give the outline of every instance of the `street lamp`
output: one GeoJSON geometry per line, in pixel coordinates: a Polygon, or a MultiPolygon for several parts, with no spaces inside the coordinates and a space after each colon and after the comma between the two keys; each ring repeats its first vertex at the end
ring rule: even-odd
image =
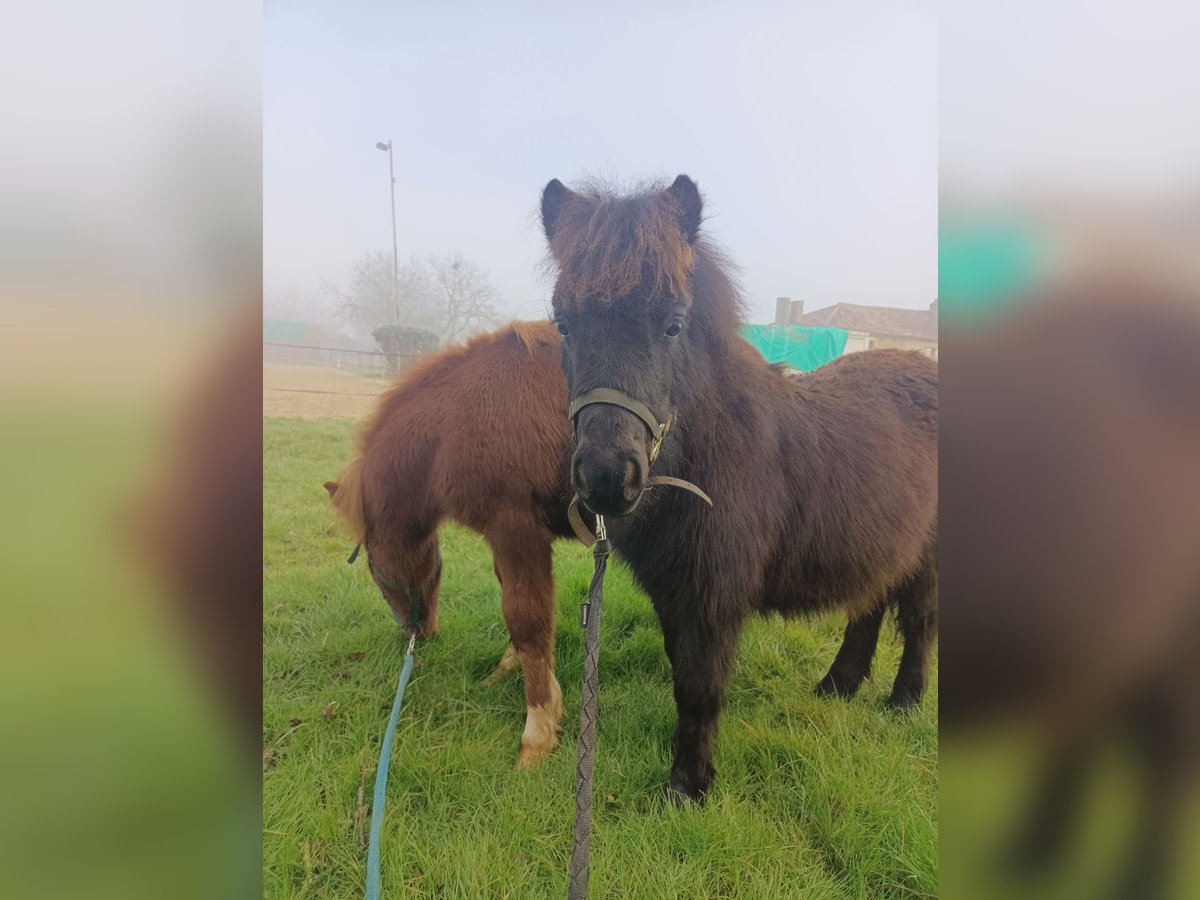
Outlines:
{"type": "Polygon", "coordinates": [[[392,228],[393,236],[393,268],[392,291],[393,305],[398,302],[398,256],[395,207],[395,183],[392,146],[392,140],[387,142],[376,142],[376,148],[387,152],[389,157],[389,168],[391,199],[392,228]]]}

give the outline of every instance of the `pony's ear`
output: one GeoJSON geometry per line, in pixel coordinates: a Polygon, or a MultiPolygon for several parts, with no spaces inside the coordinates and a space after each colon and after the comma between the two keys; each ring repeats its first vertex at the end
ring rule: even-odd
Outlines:
{"type": "Polygon", "coordinates": [[[567,201],[576,195],[555,177],[546,185],[543,191],[541,205],[542,224],[548,240],[553,239],[555,234],[557,221],[567,201]]]}
{"type": "Polygon", "coordinates": [[[693,242],[697,236],[702,219],[703,207],[703,202],[697,185],[686,175],[680,174],[666,192],[673,200],[677,206],[679,215],[679,224],[689,242],[693,242]]]}
{"type": "Polygon", "coordinates": [[[333,481],[327,481],[323,485],[331,498],[335,496],[339,487],[338,483],[333,481]]]}

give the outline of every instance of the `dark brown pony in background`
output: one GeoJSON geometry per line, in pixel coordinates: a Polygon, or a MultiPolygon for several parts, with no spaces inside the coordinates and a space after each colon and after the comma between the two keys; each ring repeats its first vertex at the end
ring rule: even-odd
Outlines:
{"type": "Polygon", "coordinates": [[[711,509],[690,493],[659,487],[646,493],[652,435],[644,421],[620,405],[586,405],[576,416],[578,443],[571,465],[572,484],[586,507],[608,518],[608,535],[654,603],[672,668],[678,717],[670,785],[673,797],[702,798],[713,778],[712,752],[727,680],[743,622],[750,612],[796,614],[843,607],[850,617],[842,647],[817,691],[851,695],[869,672],[884,612],[895,606],[905,646],[889,704],[902,708],[919,702],[926,685],[929,655],[936,636],[937,550],[937,366],[921,354],[886,350],[851,354],[799,378],[788,378],[737,336],[741,302],[720,253],[701,236],[702,200],[694,182],[682,175],[671,186],[620,197],[600,188],[576,194],[554,179],[542,193],[542,219],[557,277],[552,306],[564,341],[564,369],[572,399],[596,388],[614,389],[647,406],[658,422],[669,425],[654,472],[691,481],[712,495],[711,509]]]}
{"type": "Polygon", "coordinates": [[[441,567],[437,533],[442,520],[451,519],[482,534],[492,551],[510,643],[492,678],[502,675],[520,663],[524,675],[527,715],[518,766],[536,765],[557,746],[563,709],[561,690],[554,673],[555,602],[550,550],[554,537],[572,535],[565,513],[572,493],[567,472],[572,447],[558,333],[549,322],[513,324],[421,360],[381,397],[373,414],[358,433],[359,456],[347,465],[336,481],[325,484],[338,511],[368,554],[373,576],[400,621],[408,618],[413,597],[419,599],[426,635],[437,630],[441,567]]]}

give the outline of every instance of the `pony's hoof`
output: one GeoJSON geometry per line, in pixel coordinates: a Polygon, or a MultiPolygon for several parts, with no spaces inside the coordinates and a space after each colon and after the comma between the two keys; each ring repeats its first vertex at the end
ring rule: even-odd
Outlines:
{"type": "Polygon", "coordinates": [[[857,691],[859,684],[850,685],[840,682],[829,673],[814,688],[814,695],[823,698],[834,697],[851,698],[857,691]]]}
{"type": "Polygon", "coordinates": [[[517,764],[517,769],[525,769],[535,767],[545,760],[559,744],[558,734],[562,731],[559,720],[562,714],[560,698],[557,703],[527,708],[526,726],[522,735],[522,748],[517,764]]]}
{"type": "Polygon", "coordinates": [[[669,803],[677,808],[683,808],[691,805],[702,806],[705,801],[705,791],[697,788],[691,784],[690,780],[676,773],[673,773],[666,787],[666,796],[669,803]]]}
{"type": "Polygon", "coordinates": [[[523,746],[516,764],[517,770],[526,770],[538,767],[549,757],[558,744],[557,743],[547,746],[523,746]]]}
{"type": "Polygon", "coordinates": [[[495,669],[483,679],[482,684],[489,686],[497,684],[508,674],[520,665],[520,658],[510,642],[507,646],[495,669]]]}
{"type": "Polygon", "coordinates": [[[908,692],[893,692],[889,697],[885,704],[888,709],[898,712],[904,712],[912,709],[919,705],[921,698],[920,694],[916,694],[908,692]]]}
{"type": "Polygon", "coordinates": [[[498,665],[489,675],[482,679],[481,684],[485,686],[494,686],[503,680],[510,670],[505,669],[498,665]]]}
{"type": "Polygon", "coordinates": [[[1007,846],[995,857],[994,866],[999,877],[1017,880],[1043,876],[1053,869],[1061,860],[1061,848],[1052,840],[1031,840],[1029,835],[1022,835],[1007,846]]]}
{"type": "Polygon", "coordinates": [[[668,804],[677,809],[681,809],[702,806],[704,802],[703,794],[697,797],[686,794],[668,784],[665,790],[665,799],[668,804]]]}

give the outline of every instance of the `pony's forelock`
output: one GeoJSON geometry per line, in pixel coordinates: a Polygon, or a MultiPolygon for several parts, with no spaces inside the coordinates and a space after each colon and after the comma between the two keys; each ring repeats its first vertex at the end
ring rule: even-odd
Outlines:
{"type": "Polygon", "coordinates": [[[641,185],[633,192],[619,193],[614,188],[595,180],[577,187],[562,208],[549,243],[550,267],[556,276],[555,301],[572,308],[590,299],[605,303],[637,295],[648,299],[669,295],[691,303],[690,276],[695,262],[694,249],[680,226],[680,210],[661,184],[641,185]]]}

